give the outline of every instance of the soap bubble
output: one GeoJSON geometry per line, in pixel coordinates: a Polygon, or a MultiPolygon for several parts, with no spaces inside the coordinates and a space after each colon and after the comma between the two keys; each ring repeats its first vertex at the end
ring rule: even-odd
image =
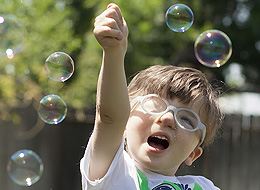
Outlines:
{"type": "Polygon", "coordinates": [[[45,70],[48,77],[54,81],[59,82],[63,82],[69,79],[72,75],[74,71],[74,62],[71,57],[67,54],[62,52],[55,52],[48,57],[45,62],[45,70]]]}
{"type": "Polygon", "coordinates": [[[37,182],[40,178],[42,176],[43,170],[43,164],[41,159],[36,153],[31,150],[24,149],[18,151],[11,156],[7,165],[7,171],[11,179],[17,184],[21,186],[30,186],[37,182]]]}
{"type": "Polygon", "coordinates": [[[23,48],[22,41],[25,34],[25,30],[24,26],[20,20],[14,15],[10,14],[5,14],[7,15],[0,15],[0,58],[6,57],[9,59],[13,59],[16,54],[22,51],[23,48]]]}
{"type": "Polygon", "coordinates": [[[228,61],[231,56],[232,52],[232,45],[231,41],[227,35],[223,32],[218,30],[207,30],[199,35],[195,42],[194,46],[195,52],[196,57],[200,63],[208,67],[219,67],[223,65],[228,61]]]}
{"type": "Polygon", "coordinates": [[[61,122],[65,119],[67,111],[67,106],[66,104],[61,97],[57,95],[51,94],[52,95],[48,95],[42,98],[39,105],[38,112],[39,117],[46,123],[49,124],[57,124],[61,122]]]}
{"type": "Polygon", "coordinates": [[[190,28],[193,23],[194,19],[194,15],[191,9],[187,6],[183,4],[174,4],[167,10],[166,15],[166,23],[169,28],[175,32],[184,32],[190,28]]]}

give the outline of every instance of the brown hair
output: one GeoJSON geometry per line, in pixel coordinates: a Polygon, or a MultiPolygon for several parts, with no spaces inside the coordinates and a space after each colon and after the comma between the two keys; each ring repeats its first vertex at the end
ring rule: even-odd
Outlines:
{"type": "Polygon", "coordinates": [[[205,76],[202,72],[193,68],[182,67],[178,67],[170,65],[165,66],[155,65],[157,66],[152,66],[140,72],[133,78],[128,86],[129,95],[130,101],[134,98],[139,95],[156,94],[167,99],[172,99],[177,98],[184,104],[188,104],[193,103],[196,101],[202,101],[201,110],[205,115],[205,119],[201,121],[206,127],[206,134],[204,142],[202,145],[203,147],[212,143],[216,134],[220,127],[222,122],[223,116],[219,108],[217,100],[220,93],[214,89],[205,76]]]}

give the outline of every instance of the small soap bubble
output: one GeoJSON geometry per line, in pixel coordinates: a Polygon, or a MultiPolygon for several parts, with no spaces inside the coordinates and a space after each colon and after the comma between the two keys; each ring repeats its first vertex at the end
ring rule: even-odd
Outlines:
{"type": "Polygon", "coordinates": [[[21,20],[16,17],[15,15],[10,14],[6,14],[4,15],[0,15],[0,58],[6,57],[9,59],[13,59],[15,55],[21,52],[23,48],[22,41],[25,34],[25,28],[21,20]]]}
{"type": "Polygon", "coordinates": [[[45,62],[45,70],[48,77],[52,80],[58,82],[64,82],[69,79],[72,75],[74,71],[74,62],[72,58],[67,54],[63,52],[55,52],[48,57],[45,62]]]}
{"type": "Polygon", "coordinates": [[[169,28],[175,32],[184,32],[188,30],[191,26],[193,23],[194,19],[194,15],[191,9],[187,6],[183,4],[174,4],[167,10],[166,15],[166,23],[169,28]]]}
{"type": "Polygon", "coordinates": [[[198,61],[202,64],[208,67],[214,68],[219,67],[223,65],[228,61],[231,56],[232,52],[232,44],[230,39],[224,32],[217,30],[207,30],[199,35],[194,44],[195,55],[198,61]]]}
{"type": "Polygon", "coordinates": [[[42,98],[39,105],[38,112],[39,117],[46,123],[49,124],[57,124],[61,122],[65,119],[67,112],[67,106],[66,104],[61,97],[57,95],[51,94],[52,95],[48,95],[42,98]]]}
{"type": "Polygon", "coordinates": [[[17,184],[21,186],[30,186],[34,184],[41,178],[43,171],[43,163],[41,159],[36,153],[31,150],[24,149],[18,151],[11,156],[7,165],[7,171],[11,179],[17,184]]]}

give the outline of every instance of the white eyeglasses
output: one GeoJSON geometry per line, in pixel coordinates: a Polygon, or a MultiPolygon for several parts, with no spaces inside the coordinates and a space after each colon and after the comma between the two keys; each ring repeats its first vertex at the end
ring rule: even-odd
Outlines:
{"type": "Polygon", "coordinates": [[[179,127],[185,130],[190,132],[194,132],[198,130],[202,130],[202,136],[200,141],[199,146],[203,143],[204,139],[205,139],[206,129],[205,125],[201,122],[199,117],[194,111],[187,108],[177,108],[172,105],[170,105],[167,101],[156,94],[150,94],[143,96],[139,96],[135,98],[131,101],[131,107],[135,105],[136,103],[140,102],[142,109],[146,112],[152,115],[162,115],[172,110],[174,114],[174,117],[175,121],[179,127]]]}

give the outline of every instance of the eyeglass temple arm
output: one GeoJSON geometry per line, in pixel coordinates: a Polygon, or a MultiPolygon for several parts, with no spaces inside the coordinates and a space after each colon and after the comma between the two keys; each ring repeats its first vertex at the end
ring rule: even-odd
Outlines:
{"type": "Polygon", "coordinates": [[[205,138],[206,132],[206,127],[205,126],[201,129],[202,131],[202,135],[203,135],[200,142],[199,146],[201,146],[203,143],[205,138]]]}
{"type": "Polygon", "coordinates": [[[137,96],[137,97],[133,99],[130,103],[130,105],[131,107],[135,105],[139,100],[140,102],[140,96],[137,96]]]}
{"type": "Polygon", "coordinates": [[[138,100],[136,98],[130,102],[130,106],[132,107],[133,105],[137,103],[138,100]]]}
{"type": "Polygon", "coordinates": [[[138,102],[139,101],[141,101],[142,96],[137,96],[137,97],[133,99],[130,103],[131,111],[133,110],[138,102]]]}

